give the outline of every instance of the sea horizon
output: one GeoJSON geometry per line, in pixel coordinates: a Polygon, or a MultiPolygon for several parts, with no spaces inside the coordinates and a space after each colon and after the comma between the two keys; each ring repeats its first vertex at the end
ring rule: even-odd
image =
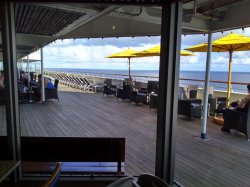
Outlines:
{"type": "MultiPolygon", "coordinates": [[[[63,70],[67,69],[72,70],[104,70],[119,71],[128,71],[128,69],[107,69],[91,68],[43,68],[46,70],[54,70],[52,69],[60,70],[62,69],[63,70]]],[[[154,69],[152,70],[151,68],[151,70],[147,69],[131,69],[131,71],[160,71],[156,69],[154,69]]],[[[180,72],[205,72],[205,70],[180,70],[180,72]]],[[[232,73],[249,73],[250,75],[250,71],[232,71],[232,73]]],[[[214,70],[209,72],[219,72],[228,73],[228,71],[216,71],[214,70]]]]}

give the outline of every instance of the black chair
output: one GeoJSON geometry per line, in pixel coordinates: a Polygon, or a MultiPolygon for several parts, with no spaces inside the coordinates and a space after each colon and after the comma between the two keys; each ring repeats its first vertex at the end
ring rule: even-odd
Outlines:
{"type": "Polygon", "coordinates": [[[56,165],[56,166],[51,176],[48,180],[49,181],[47,181],[41,186],[44,187],[56,187],[58,186],[59,176],[60,178],[61,166],[61,162],[58,162],[56,165]]]}
{"type": "Polygon", "coordinates": [[[230,132],[230,129],[236,130],[241,132],[247,136],[248,141],[249,141],[250,129],[250,104],[248,104],[247,109],[246,107],[245,111],[233,110],[229,109],[225,109],[224,114],[224,124],[223,128],[226,129],[228,129],[228,132],[230,132]]]}
{"type": "Polygon", "coordinates": [[[133,186],[138,187],[170,187],[167,183],[158,177],[155,176],[150,174],[143,174],[138,177],[138,181],[133,181],[133,186]]]}
{"type": "Polygon", "coordinates": [[[157,108],[158,110],[158,103],[159,105],[158,96],[157,94],[151,94],[150,97],[150,109],[153,108],[157,108]]]}
{"type": "Polygon", "coordinates": [[[4,95],[5,91],[4,89],[0,89],[0,105],[3,104],[4,104],[5,98],[5,93],[4,95]]]}
{"type": "Polygon", "coordinates": [[[116,86],[112,85],[110,86],[104,86],[103,95],[106,94],[108,97],[108,95],[112,95],[116,96],[116,86]]]}
{"type": "Polygon", "coordinates": [[[158,93],[158,89],[159,85],[158,81],[148,81],[147,86],[148,93],[153,93],[151,92],[155,93],[158,93]]]}
{"type": "Polygon", "coordinates": [[[58,88],[59,80],[57,79],[55,79],[54,86],[56,88],[45,88],[45,100],[52,99],[57,99],[59,102],[58,92],[58,88]]]}
{"type": "Polygon", "coordinates": [[[180,87],[179,90],[178,108],[178,113],[179,115],[183,115],[189,118],[190,120],[193,117],[197,118],[201,118],[202,108],[202,100],[200,99],[187,99],[186,93],[183,87],[180,87]]]}
{"type": "Polygon", "coordinates": [[[226,106],[226,97],[220,97],[216,98],[210,97],[209,99],[208,97],[209,109],[209,115],[216,115],[217,113],[221,113],[221,112],[226,106]]]}
{"type": "Polygon", "coordinates": [[[136,104],[141,103],[148,104],[148,90],[144,88],[140,88],[142,89],[138,91],[131,91],[131,93],[129,103],[131,102],[135,102],[136,104]]]}
{"type": "Polygon", "coordinates": [[[123,100],[130,99],[131,93],[132,88],[131,85],[123,85],[123,88],[122,89],[120,88],[117,89],[117,99],[120,98],[123,100]]]}
{"type": "Polygon", "coordinates": [[[18,81],[18,95],[19,103],[28,103],[30,98],[30,96],[28,91],[28,87],[27,87],[20,81],[18,81]]]}

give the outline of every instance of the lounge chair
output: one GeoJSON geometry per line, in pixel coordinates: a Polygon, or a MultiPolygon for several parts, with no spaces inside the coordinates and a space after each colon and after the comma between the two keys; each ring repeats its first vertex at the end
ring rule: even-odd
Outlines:
{"type": "Polygon", "coordinates": [[[159,84],[158,81],[148,81],[147,86],[148,93],[158,93],[159,84]]]}
{"type": "Polygon", "coordinates": [[[85,82],[87,86],[88,91],[89,90],[93,90],[91,91],[95,92],[99,89],[102,89],[103,87],[103,85],[95,84],[94,83],[89,81],[88,79],[84,78],[82,78],[85,82]]]}
{"type": "Polygon", "coordinates": [[[117,99],[120,98],[123,100],[124,100],[130,99],[132,89],[131,85],[125,85],[124,83],[123,88],[118,88],[117,91],[117,99]]]}
{"type": "Polygon", "coordinates": [[[208,97],[209,109],[209,115],[216,115],[217,113],[221,113],[222,110],[224,110],[222,109],[226,107],[226,97],[220,97],[216,98],[210,97],[209,99],[208,97]]]}
{"type": "Polygon", "coordinates": [[[178,113],[179,115],[183,115],[189,118],[190,120],[193,117],[197,118],[201,118],[202,104],[202,100],[200,99],[188,99],[186,95],[186,93],[183,87],[180,87],[179,90],[178,108],[178,113]]]}
{"type": "Polygon", "coordinates": [[[116,86],[112,85],[110,86],[104,86],[103,95],[106,94],[108,97],[108,95],[112,95],[116,96],[116,86]]]}
{"type": "Polygon", "coordinates": [[[51,89],[52,88],[45,88],[45,100],[52,99],[57,99],[59,102],[58,91],[58,86],[59,80],[57,79],[56,78],[54,84],[55,88],[51,89]]]}
{"type": "Polygon", "coordinates": [[[224,114],[224,129],[228,129],[228,132],[230,132],[230,129],[236,130],[241,132],[247,136],[248,141],[249,141],[250,129],[250,104],[248,104],[246,111],[242,111],[227,109],[225,109],[224,114]]]}

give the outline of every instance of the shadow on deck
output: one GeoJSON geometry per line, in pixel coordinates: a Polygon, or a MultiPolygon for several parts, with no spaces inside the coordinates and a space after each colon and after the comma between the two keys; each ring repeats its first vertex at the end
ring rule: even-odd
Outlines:
{"type": "MultiPolygon", "coordinates": [[[[104,96],[101,94],[90,94],[78,92],[60,91],[59,94],[60,101],[49,101],[44,104],[24,104],[20,105],[20,111],[21,133],[24,136],[87,137],[126,137],[126,161],[125,170],[127,175],[137,175],[143,173],[154,173],[157,112],[155,109],[150,110],[148,105],[141,105],[137,106],[133,103],[129,104],[128,102],[119,100],[111,96],[104,96]]],[[[230,134],[226,134],[220,131],[220,127],[208,121],[208,139],[204,141],[199,138],[201,120],[196,119],[189,121],[179,116],[178,120],[176,142],[176,160],[175,177],[177,181],[185,186],[249,186],[250,182],[250,144],[243,135],[233,132],[230,134]]],[[[7,134],[2,121],[0,131],[0,135],[7,134]]],[[[4,116],[4,111],[2,106],[1,108],[0,119],[3,120],[4,116]]]]}

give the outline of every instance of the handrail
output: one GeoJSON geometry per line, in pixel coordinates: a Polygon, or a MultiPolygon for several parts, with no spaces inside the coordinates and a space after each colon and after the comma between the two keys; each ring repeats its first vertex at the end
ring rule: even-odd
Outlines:
{"type": "MultiPolygon", "coordinates": [[[[97,75],[110,76],[112,77],[113,76],[128,77],[128,75],[122,74],[107,73],[91,72],[68,72],[52,71],[48,71],[46,72],[62,73],[75,74],[79,74],[87,76],[93,76],[97,75]]],[[[188,81],[201,82],[205,82],[205,80],[201,79],[195,79],[183,78],[179,78],[180,81],[188,81]]],[[[148,78],[152,78],[156,79],[160,78],[157,76],[153,76],[139,75],[133,75],[133,74],[130,76],[134,77],[138,77],[147,79],[148,78]]],[[[211,80],[208,82],[215,83],[224,84],[228,84],[228,82],[226,81],[211,80]]],[[[244,82],[231,82],[232,85],[246,85],[250,83],[244,82]]]]}
{"type": "MultiPolygon", "coordinates": [[[[194,79],[180,78],[179,80],[193,81],[200,82],[205,82],[205,80],[199,79],[194,79]]],[[[226,81],[222,81],[212,80],[208,81],[210,82],[217,83],[228,84],[228,82],[226,81]]],[[[231,82],[231,84],[240,85],[246,85],[250,83],[240,82],[231,82]]]]}

